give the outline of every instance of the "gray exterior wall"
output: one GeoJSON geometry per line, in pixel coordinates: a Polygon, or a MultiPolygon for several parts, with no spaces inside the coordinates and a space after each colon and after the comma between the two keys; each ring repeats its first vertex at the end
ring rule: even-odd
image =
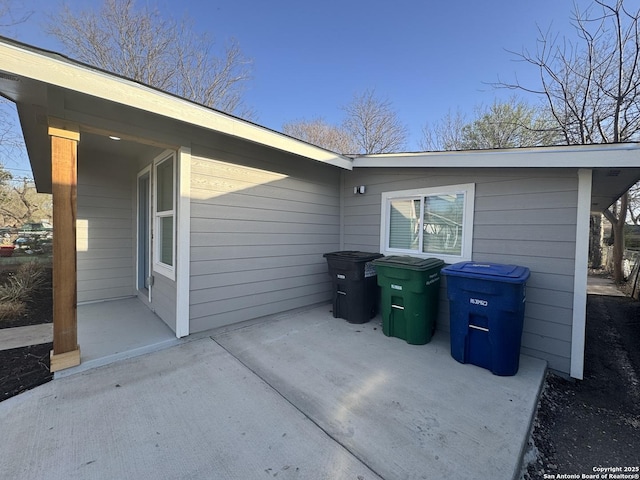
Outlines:
{"type": "Polygon", "coordinates": [[[339,170],[292,156],[243,144],[236,144],[214,150],[192,145],[190,331],[194,332],[328,301],[331,297],[330,283],[324,253],[339,249],[340,231],[339,170]]]}
{"type": "Polygon", "coordinates": [[[154,284],[152,290],[152,300],[150,306],[151,310],[155,312],[175,333],[176,329],[176,282],[154,271],[154,284]]]}
{"type": "MultiPolygon", "coordinates": [[[[380,213],[382,192],[470,183],[476,184],[473,245],[473,261],[515,264],[530,267],[531,277],[527,284],[527,298],[522,346],[522,353],[547,360],[551,368],[568,373],[570,369],[571,336],[573,307],[574,260],[577,206],[577,171],[573,169],[402,169],[361,168],[343,173],[344,217],[344,249],[379,252],[380,246],[380,213]],[[366,195],[354,195],[352,188],[357,185],[366,185],[366,195]]],[[[438,329],[449,332],[448,306],[445,282],[442,282],[438,329]]]]}
{"type": "Polygon", "coordinates": [[[132,196],[131,177],[133,170],[127,162],[114,159],[101,159],[99,155],[79,155],[78,168],[77,213],[77,239],[78,303],[116,298],[134,295],[133,281],[135,260],[133,256],[133,246],[135,239],[135,233],[132,229],[132,212],[131,202],[132,196]]]}

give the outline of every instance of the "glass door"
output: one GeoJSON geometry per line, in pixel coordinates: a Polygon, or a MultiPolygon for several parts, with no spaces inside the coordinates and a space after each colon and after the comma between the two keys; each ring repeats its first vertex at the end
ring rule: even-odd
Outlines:
{"type": "Polygon", "coordinates": [[[152,281],[151,266],[151,236],[151,169],[147,168],[138,175],[137,186],[137,276],[136,281],[138,291],[147,296],[150,302],[151,300],[152,281]]]}

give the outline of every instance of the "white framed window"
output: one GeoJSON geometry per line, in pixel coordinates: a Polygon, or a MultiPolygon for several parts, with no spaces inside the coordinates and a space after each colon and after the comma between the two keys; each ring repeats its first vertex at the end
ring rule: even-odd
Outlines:
{"type": "Polygon", "coordinates": [[[382,193],[381,218],[381,253],[388,255],[408,255],[427,258],[439,258],[448,263],[454,263],[462,261],[471,261],[472,253],[473,224],[475,184],[466,184],[382,193]]]}
{"type": "Polygon", "coordinates": [[[159,273],[175,281],[175,250],[176,228],[175,216],[176,166],[176,159],[175,152],[165,153],[154,160],[153,172],[154,184],[154,256],[154,271],[159,273]]]}

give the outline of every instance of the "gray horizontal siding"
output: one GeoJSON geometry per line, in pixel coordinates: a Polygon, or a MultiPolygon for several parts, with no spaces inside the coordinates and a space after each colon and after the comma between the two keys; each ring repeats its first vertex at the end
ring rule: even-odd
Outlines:
{"type": "Polygon", "coordinates": [[[339,249],[340,225],[339,173],[331,168],[272,153],[278,157],[265,159],[265,152],[250,149],[233,152],[205,150],[196,146],[192,149],[191,223],[190,331],[194,332],[238,322],[330,300],[330,280],[322,254],[339,249]]]}
{"type": "Polygon", "coordinates": [[[152,297],[151,308],[175,333],[176,329],[176,283],[168,278],[156,272],[154,274],[154,284],[152,288],[152,297]]]}
{"type": "Polygon", "coordinates": [[[132,295],[134,291],[133,279],[134,271],[133,247],[135,234],[132,230],[133,213],[132,202],[132,170],[126,162],[110,160],[102,162],[97,156],[91,156],[86,162],[80,155],[78,168],[77,235],[78,302],[102,300],[132,295]]]}
{"type": "MultiPolygon", "coordinates": [[[[532,273],[527,286],[527,298],[522,346],[522,352],[547,360],[552,368],[569,372],[573,296],[577,187],[577,171],[570,169],[394,169],[362,168],[344,174],[344,249],[380,251],[380,225],[381,193],[385,192],[470,183],[476,184],[473,247],[474,261],[517,264],[529,267],[532,273]],[[365,195],[352,195],[355,185],[366,185],[367,189],[365,195]]],[[[438,329],[449,331],[449,313],[445,282],[442,281],[438,329]]]]}

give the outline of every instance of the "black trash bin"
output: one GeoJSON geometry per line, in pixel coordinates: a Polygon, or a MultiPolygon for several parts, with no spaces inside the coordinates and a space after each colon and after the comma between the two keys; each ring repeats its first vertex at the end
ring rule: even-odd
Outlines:
{"type": "Polygon", "coordinates": [[[332,279],[333,301],[333,318],[342,318],[351,323],[365,323],[377,314],[379,294],[375,267],[371,264],[372,260],[382,257],[380,253],[375,253],[355,251],[339,251],[322,255],[327,259],[329,274],[332,279]]]}
{"type": "Polygon", "coordinates": [[[514,265],[462,262],[443,268],[441,272],[447,279],[447,294],[450,306],[450,328],[451,356],[461,363],[470,363],[487,369],[496,375],[507,376],[515,375],[518,370],[526,295],[526,282],[531,274],[528,268],[514,265]]]}

